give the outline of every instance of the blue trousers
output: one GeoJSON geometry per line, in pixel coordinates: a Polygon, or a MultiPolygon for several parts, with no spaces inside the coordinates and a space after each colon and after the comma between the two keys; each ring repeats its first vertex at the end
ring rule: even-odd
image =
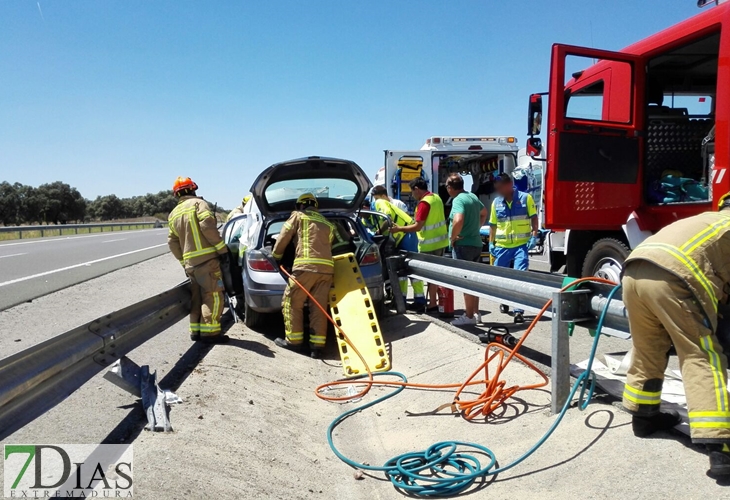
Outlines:
{"type": "MultiPolygon", "coordinates": [[[[529,267],[529,255],[527,247],[527,244],[521,246],[510,248],[496,247],[494,252],[495,256],[494,265],[500,267],[512,267],[517,270],[527,271],[529,267]],[[511,265],[513,261],[515,265],[511,265]]],[[[515,313],[524,313],[523,309],[514,308],[515,313]]]]}

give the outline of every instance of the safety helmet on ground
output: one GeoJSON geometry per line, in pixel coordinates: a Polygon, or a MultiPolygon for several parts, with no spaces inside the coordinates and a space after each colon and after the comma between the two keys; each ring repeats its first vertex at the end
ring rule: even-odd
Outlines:
{"type": "Polygon", "coordinates": [[[727,193],[720,198],[718,205],[718,210],[722,210],[725,208],[730,208],[730,193],[727,193]]]}
{"type": "Polygon", "coordinates": [[[300,205],[305,205],[312,206],[318,209],[318,201],[316,197],[311,193],[304,193],[298,197],[296,202],[297,206],[300,205]]]}
{"type": "Polygon", "coordinates": [[[197,184],[189,177],[185,177],[179,176],[175,181],[173,185],[173,193],[177,194],[181,191],[186,191],[184,190],[192,191],[196,191],[198,188],[197,184]]]}

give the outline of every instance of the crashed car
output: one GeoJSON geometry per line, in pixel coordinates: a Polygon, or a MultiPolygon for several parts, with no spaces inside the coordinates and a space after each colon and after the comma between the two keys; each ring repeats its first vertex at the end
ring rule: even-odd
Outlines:
{"type": "Polygon", "coordinates": [[[280,313],[286,282],[269,253],[282,227],[294,208],[296,199],[302,194],[309,192],[318,197],[320,213],[336,226],[342,236],[349,241],[346,250],[355,254],[377,313],[382,315],[384,298],[383,268],[377,238],[372,236],[363,224],[360,209],[372,186],[371,182],[357,164],[349,160],[321,157],[309,157],[275,164],[261,173],[251,188],[252,200],[244,207],[244,212],[228,221],[223,228],[223,237],[231,252],[242,276],[243,288],[228,296],[233,308],[249,328],[258,329],[264,326],[272,313],[280,313]]]}

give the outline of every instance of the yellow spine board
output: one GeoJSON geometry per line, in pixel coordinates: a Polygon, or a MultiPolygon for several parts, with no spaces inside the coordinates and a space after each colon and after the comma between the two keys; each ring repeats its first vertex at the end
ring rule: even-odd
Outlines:
{"type": "MultiPolygon", "coordinates": [[[[330,296],[330,306],[332,318],[343,330],[365,359],[371,372],[389,371],[390,362],[380,329],[374,306],[354,254],[349,253],[334,257],[335,274],[330,296]]],[[[356,352],[349,346],[340,332],[336,329],[337,342],[341,357],[345,377],[354,377],[368,372],[356,352]]]]}

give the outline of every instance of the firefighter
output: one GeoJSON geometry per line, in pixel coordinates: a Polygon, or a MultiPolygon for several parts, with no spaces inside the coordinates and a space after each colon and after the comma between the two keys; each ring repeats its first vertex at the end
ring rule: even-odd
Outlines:
{"type": "Polygon", "coordinates": [[[243,197],[241,205],[233,209],[228,215],[225,222],[231,221],[230,220],[239,215],[243,214],[244,209],[247,204],[251,198],[250,194],[243,197]]]}
{"type": "MultiPolygon", "coordinates": [[[[295,257],[292,271],[292,275],[316,300],[324,308],[328,308],[328,298],[334,275],[334,264],[331,251],[342,239],[337,227],[318,212],[318,200],[312,193],[304,193],[297,199],[295,210],[284,224],[272,251],[273,256],[277,261],[281,260],[287,247],[292,242],[295,246],[295,257]]],[[[291,278],[284,293],[282,305],[285,327],[285,338],[277,338],[275,342],[277,346],[294,350],[299,350],[304,342],[304,306],[309,297],[291,278]]],[[[325,314],[309,299],[309,321],[310,331],[309,340],[312,358],[317,360],[325,346],[328,323],[325,314]]]]}
{"type": "MultiPolygon", "coordinates": [[[[400,226],[408,226],[415,223],[412,217],[403,210],[394,204],[388,196],[386,187],[383,184],[373,187],[372,196],[375,201],[374,206],[375,210],[380,213],[388,216],[393,225],[400,226]]],[[[407,251],[414,252],[418,252],[418,243],[415,233],[398,232],[392,234],[397,249],[407,251]]],[[[424,286],[422,280],[411,280],[411,284],[414,294],[414,300],[411,308],[417,311],[425,311],[426,307],[426,299],[424,293],[424,286]]],[[[399,277],[399,288],[406,299],[408,290],[408,277],[399,277]]],[[[390,225],[384,221],[375,234],[383,234],[387,236],[390,234],[390,225]]]]}
{"type": "MultiPolygon", "coordinates": [[[[494,258],[493,265],[500,267],[512,267],[518,270],[528,271],[529,265],[529,252],[538,244],[539,224],[535,202],[531,195],[515,189],[512,177],[508,174],[502,173],[495,177],[494,184],[498,196],[493,200],[488,224],[490,228],[489,245],[489,253],[494,258]]],[[[515,309],[515,322],[523,322],[524,311],[520,309],[515,309]]],[[[501,305],[500,310],[506,313],[509,308],[505,305],[501,305]]]]}
{"type": "MultiPolygon", "coordinates": [[[[448,227],[446,221],[443,202],[439,196],[429,191],[427,182],[421,177],[410,181],[409,185],[414,198],[419,202],[416,208],[415,223],[403,226],[394,225],[390,231],[395,234],[399,232],[416,233],[418,241],[418,252],[442,257],[449,244],[448,227]]],[[[429,283],[428,288],[429,299],[427,308],[427,312],[438,312],[437,285],[429,283]]]]}
{"type": "Polygon", "coordinates": [[[226,343],[230,338],[221,334],[220,320],[224,305],[224,287],[219,259],[228,256],[228,250],[217,229],[217,221],[206,201],[196,195],[197,184],[188,177],[178,177],[173,186],[173,193],[179,200],[177,205],[168,216],[169,225],[168,244],[172,254],[179,260],[191,282],[190,336],[192,340],[208,343],[226,343]]]}
{"type": "Polygon", "coordinates": [[[727,360],[716,334],[718,322],[718,302],[726,302],[730,275],[730,199],[727,194],[719,203],[719,212],[708,212],[673,223],[647,239],[632,252],[626,261],[623,283],[623,299],[628,312],[633,345],[633,355],[623,395],[623,407],[633,415],[632,426],[636,437],[646,437],[657,431],[670,429],[681,422],[677,412],[660,412],[661,392],[670,349],[673,344],[679,357],[687,399],[691,438],[694,443],[705,444],[710,451],[710,468],[708,474],[712,476],[730,476],[730,396],[727,390],[727,360]]]}

